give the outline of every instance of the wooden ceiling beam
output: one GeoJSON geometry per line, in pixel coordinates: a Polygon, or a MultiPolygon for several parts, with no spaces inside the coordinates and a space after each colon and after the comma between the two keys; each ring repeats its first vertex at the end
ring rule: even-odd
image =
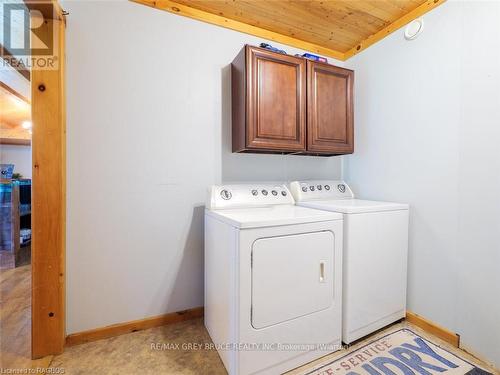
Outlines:
{"type": "Polygon", "coordinates": [[[381,40],[402,27],[440,5],[444,3],[447,0],[427,0],[427,1],[410,12],[400,18],[383,29],[376,33],[370,36],[366,39],[362,41],[345,53],[345,60],[355,55],[381,40]]]}
{"type": "Polygon", "coordinates": [[[11,52],[0,43],[0,56],[5,60],[4,64],[11,66],[13,70],[14,69],[18,71],[21,75],[29,81],[30,81],[30,70],[26,68],[22,62],[13,55],[12,56],[11,52]]]}
{"type": "Polygon", "coordinates": [[[18,126],[9,122],[4,119],[0,119],[0,131],[8,130],[12,129],[16,129],[18,126]]]}
{"type": "Polygon", "coordinates": [[[31,143],[31,139],[11,138],[6,138],[0,137],[0,144],[7,145],[24,145],[29,146],[31,143]]]}
{"type": "Polygon", "coordinates": [[[18,92],[8,85],[2,81],[0,81],[0,88],[5,90],[11,94],[15,96],[26,103],[26,104],[30,104],[30,100],[18,92]]]}
{"type": "Polygon", "coordinates": [[[1,127],[0,130],[0,138],[6,141],[1,143],[12,142],[9,144],[23,144],[21,143],[11,143],[14,142],[23,142],[27,141],[29,143],[31,140],[31,134],[26,130],[22,128],[9,128],[1,127]]]}
{"type": "Polygon", "coordinates": [[[187,6],[168,0],[131,0],[131,1],[179,15],[194,19],[255,36],[287,45],[297,48],[333,58],[340,60],[344,60],[344,53],[328,48],[292,37],[281,34],[224,17],[187,6]]]}

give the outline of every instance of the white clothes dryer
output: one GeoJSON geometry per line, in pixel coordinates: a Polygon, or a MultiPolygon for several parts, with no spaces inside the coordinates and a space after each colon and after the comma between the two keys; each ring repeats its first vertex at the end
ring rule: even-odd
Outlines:
{"type": "Polygon", "coordinates": [[[205,218],[205,325],[229,374],[278,374],[302,365],[341,348],[342,219],[342,214],[296,206],[289,190],[285,185],[253,184],[214,186],[210,189],[205,218]]]}

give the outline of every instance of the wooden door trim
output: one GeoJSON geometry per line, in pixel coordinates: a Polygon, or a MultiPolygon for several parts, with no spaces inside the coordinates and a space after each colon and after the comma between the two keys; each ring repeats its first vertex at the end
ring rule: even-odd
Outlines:
{"type": "Polygon", "coordinates": [[[52,27],[58,31],[58,44],[53,52],[58,58],[59,70],[32,70],[31,75],[32,84],[31,93],[33,132],[32,141],[32,261],[32,359],[61,353],[64,349],[65,335],[65,240],[66,163],[65,152],[66,147],[65,110],[65,63],[64,45],[65,23],[58,15],[52,19],[45,19],[43,26],[48,31],[52,27]]]}

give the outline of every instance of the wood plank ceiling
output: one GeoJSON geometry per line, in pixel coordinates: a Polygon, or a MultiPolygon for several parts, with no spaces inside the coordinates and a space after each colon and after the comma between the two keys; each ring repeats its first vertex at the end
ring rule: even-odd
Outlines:
{"type": "Polygon", "coordinates": [[[343,60],[348,58],[361,51],[416,18],[444,2],[446,0],[174,0],[133,0],[139,3],[232,29],[343,60]]]}

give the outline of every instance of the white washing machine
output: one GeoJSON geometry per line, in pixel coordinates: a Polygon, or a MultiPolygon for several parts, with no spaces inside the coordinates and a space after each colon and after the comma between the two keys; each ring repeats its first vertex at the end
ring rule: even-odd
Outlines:
{"type": "Polygon", "coordinates": [[[408,243],[408,224],[409,206],[405,204],[354,199],[354,195],[348,185],[342,181],[294,181],[290,186],[297,204],[306,207],[341,213],[344,217],[343,276],[343,329],[342,340],[346,343],[350,343],[406,316],[407,261],[408,243]]]}
{"type": "Polygon", "coordinates": [[[214,186],[210,189],[205,218],[205,325],[229,374],[278,374],[304,364],[340,348],[341,343],[342,239],[343,231],[341,214],[294,206],[294,199],[285,185],[254,184],[214,186]]]}

